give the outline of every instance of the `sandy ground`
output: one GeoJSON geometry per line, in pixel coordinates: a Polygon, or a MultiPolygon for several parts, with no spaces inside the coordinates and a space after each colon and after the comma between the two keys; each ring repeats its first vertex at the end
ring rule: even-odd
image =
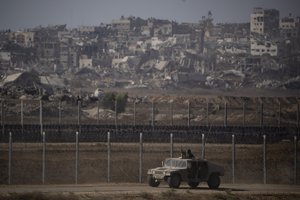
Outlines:
{"type": "MultiPolygon", "coordinates": [[[[0,193],[30,193],[34,192],[51,193],[73,192],[74,193],[104,193],[108,194],[123,193],[142,193],[140,192],[159,193],[169,191],[170,189],[168,185],[163,183],[158,188],[151,187],[146,184],[124,183],[103,183],[99,184],[90,184],[68,185],[22,185],[0,186],[0,193]]],[[[197,189],[192,189],[186,184],[182,184],[179,189],[173,189],[180,193],[184,193],[188,190],[198,194],[213,193],[221,193],[225,191],[230,191],[234,193],[248,194],[273,193],[271,194],[291,193],[300,194],[300,185],[293,185],[255,184],[222,184],[219,189],[215,190],[209,189],[205,183],[201,183],[197,189]]]]}
{"type": "MultiPolygon", "coordinates": [[[[13,143],[11,182],[13,184],[41,184],[42,170],[42,144],[38,143],[33,144],[27,143],[13,143]]],[[[75,181],[75,144],[67,143],[52,143],[46,145],[45,174],[45,184],[73,184],[75,181]]],[[[107,157],[107,143],[79,143],[78,180],[78,184],[89,184],[107,182],[107,166],[108,162],[107,157]]],[[[118,183],[137,183],[139,180],[139,144],[135,143],[115,143],[111,142],[111,181],[118,183]]],[[[267,183],[272,184],[294,184],[294,146],[292,142],[282,142],[277,144],[267,144],[267,183]]],[[[258,184],[263,183],[263,159],[262,154],[263,150],[262,145],[254,145],[236,144],[235,181],[240,184],[258,184]]],[[[220,164],[225,167],[225,176],[221,177],[222,183],[232,183],[232,153],[230,144],[207,144],[205,154],[207,159],[220,164]]],[[[161,161],[170,156],[170,144],[160,143],[145,143],[143,146],[143,182],[146,182],[147,169],[157,167],[161,165],[161,161]]],[[[8,144],[0,144],[0,184],[7,184],[8,176],[8,144]]],[[[190,148],[198,158],[201,154],[201,144],[194,144],[190,143],[186,143],[182,144],[178,143],[174,143],[174,157],[179,157],[181,148],[185,149],[190,148]]],[[[298,165],[297,170],[297,182],[300,183],[300,169],[298,165]]],[[[296,159],[299,160],[299,152],[296,159]]],[[[298,144],[298,153],[300,144],[298,144]]]]}
{"type": "Polygon", "coordinates": [[[104,199],[133,200],[161,200],[171,199],[176,200],[182,199],[221,200],[229,199],[236,200],[281,200],[286,199],[293,200],[300,199],[300,185],[258,185],[238,184],[240,185],[224,184],[217,190],[211,190],[205,185],[200,185],[197,189],[192,189],[185,185],[182,186],[178,189],[171,189],[166,185],[162,185],[157,188],[150,187],[144,184],[108,184],[102,183],[104,184],[82,185],[37,185],[25,186],[21,185],[15,186],[15,185],[0,187],[0,198],[5,200],[26,199],[62,200],[66,199],[70,200],[100,200],[104,199]]]}
{"type": "MultiPolygon", "coordinates": [[[[102,183],[100,184],[89,184],[67,185],[20,185],[0,186],[0,193],[28,193],[33,192],[52,193],[67,192],[82,193],[86,193],[90,192],[111,194],[118,193],[142,193],[140,192],[158,193],[165,192],[171,189],[169,187],[167,184],[163,183],[157,188],[151,187],[146,184],[128,183],[102,183]]],[[[234,193],[254,194],[265,193],[279,194],[284,193],[293,193],[300,194],[300,185],[283,185],[265,184],[267,185],[259,184],[224,184],[220,185],[220,188],[216,190],[212,190],[208,188],[206,183],[201,183],[197,189],[192,189],[186,184],[182,184],[179,189],[173,189],[180,193],[184,193],[188,190],[198,194],[209,193],[218,193],[226,191],[230,191],[234,193]]]]}

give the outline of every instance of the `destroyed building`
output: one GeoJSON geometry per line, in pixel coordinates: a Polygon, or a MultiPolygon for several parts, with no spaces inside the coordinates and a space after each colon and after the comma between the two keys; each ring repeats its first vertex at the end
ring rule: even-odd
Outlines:
{"type": "Polygon", "coordinates": [[[243,87],[284,87],[276,82],[288,83],[290,79],[292,84],[300,74],[299,65],[300,61],[299,52],[299,17],[285,17],[279,20],[279,11],[272,9],[254,8],[249,23],[222,23],[214,24],[212,13],[208,12],[207,16],[203,16],[198,22],[191,23],[187,22],[181,23],[168,20],[151,18],[145,19],[131,16],[113,20],[110,24],[101,24],[97,26],[81,26],[70,29],[65,25],[41,27],[15,32],[1,32],[0,37],[0,56],[1,74],[11,75],[35,69],[42,78],[42,84],[47,86],[47,76],[50,83],[57,76],[64,81],[65,86],[79,86],[90,91],[100,87],[134,87],[163,88],[190,87],[223,88],[233,89],[243,87]],[[284,75],[279,77],[280,72],[284,75]]]}

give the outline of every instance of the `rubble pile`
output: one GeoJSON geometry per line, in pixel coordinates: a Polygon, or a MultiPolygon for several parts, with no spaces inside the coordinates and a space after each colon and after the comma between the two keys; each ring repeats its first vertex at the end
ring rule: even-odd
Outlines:
{"type": "MultiPolygon", "coordinates": [[[[107,88],[128,89],[141,88],[151,90],[184,90],[194,88],[229,90],[244,88],[291,90],[299,90],[300,62],[300,45],[299,41],[300,29],[300,20],[290,16],[288,21],[284,18],[279,20],[279,12],[267,9],[255,8],[250,18],[250,23],[238,23],[214,24],[211,11],[196,23],[179,23],[172,21],[152,18],[146,19],[132,17],[121,17],[121,19],[113,20],[111,24],[102,24],[98,26],[82,26],[70,29],[65,25],[38,27],[15,32],[7,31],[0,31],[0,83],[2,94],[12,93],[18,97],[25,95],[54,95],[61,94],[64,90],[68,91],[74,96],[86,92],[90,93],[99,88],[107,88]],[[272,29],[262,29],[256,21],[258,13],[268,13],[278,21],[279,26],[272,29]],[[294,27],[291,33],[286,29],[287,25],[294,27]]],[[[267,18],[263,23],[270,25],[273,21],[267,18]]]]}

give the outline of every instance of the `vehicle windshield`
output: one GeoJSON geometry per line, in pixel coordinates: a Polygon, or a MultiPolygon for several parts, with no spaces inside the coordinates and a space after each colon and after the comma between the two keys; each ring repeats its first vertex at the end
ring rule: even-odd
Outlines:
{"type": "Polygon", "coordinates": [[[164,167],[174,168],[178,168],[182,169],[187,168],[187,162],[186,160],[174,159],[166,159],[164,163],[164,167]]]}

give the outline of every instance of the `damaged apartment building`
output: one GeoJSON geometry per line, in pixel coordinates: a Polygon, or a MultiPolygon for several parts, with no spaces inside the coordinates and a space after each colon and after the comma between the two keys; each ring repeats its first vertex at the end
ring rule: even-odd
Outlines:
{"type": "Polygon", "coordinates": [[[6,73],[13,73],[17,68],[28,69],[34,68],[41,74],[57,74],[66,80],[70,87],[78,80],[83,82],[77,85],[88,88],[109,87],[115,86],[122,87],[174,88],[185,87],[221,88],[226,89],[241,87],[260,87],[264,84],[258,84],[267,80],[274,81],[286,81],[300,75],[300,71],[296,66],[300,64],[299,53],[299,17],[288,16],[280,18],[279,11],[274,9],[254,8],[252,13],[249,17],[249,23],[223,23],[214,24],[211,11],[195,23],[180,23],[168,20],[151,18],[146,19],[130,16],[112,20],[110,24],[101,24],[97,26],[81,26],[69,30],[66,25],[60,25],[36,28],[15,32],[1,32],[0,37],[0,59],[1,69],[6,73]],[[286,72],[292,69],[297,70],[285,76],[280,76],[280,72],[286,72]],[[84,72],[88,72],[88,79],[78,77],[84,72]],[[8,71],[11,66],[14,70],[8,71]]]}

